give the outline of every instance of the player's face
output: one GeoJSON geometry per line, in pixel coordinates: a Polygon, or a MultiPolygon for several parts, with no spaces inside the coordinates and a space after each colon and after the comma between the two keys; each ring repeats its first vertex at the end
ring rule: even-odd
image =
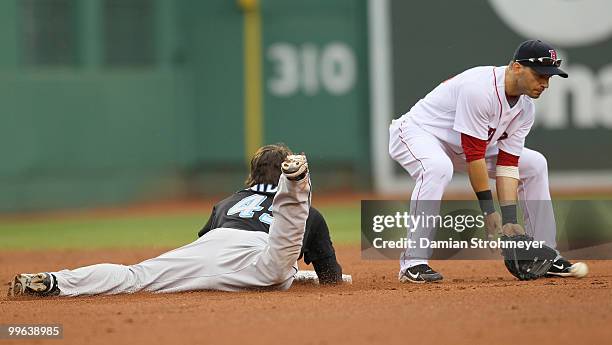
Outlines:
{"type": "Polygon", "coordinates": [[[525,66],[521,66],[520,72],[518,78],[518,85],[521,93],[526,95],[532,98],[539,98],[540,96],[549,85],[550,75],[543,75],[538,73],[531,68],[525,66]]]}

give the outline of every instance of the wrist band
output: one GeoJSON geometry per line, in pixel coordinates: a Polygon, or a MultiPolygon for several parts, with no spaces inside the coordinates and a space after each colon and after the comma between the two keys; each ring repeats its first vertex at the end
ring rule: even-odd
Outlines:
{"type": "Polygon", "coordinates": [[[517,219],[517,209],[516,204],[512,204],[510,205],[500,206],[502,215],[502,224],[512,223],[513,224],[518,224],[517,219]]]}
{"type": "Polygon", "coordinates": [[[476,192],[476,195],[479,201],[479,204],[481,209],[483,213],[487,214],[491,214],[495,212],[496,212],[493,201],[493,198],[491,190],[486,190],[484,191],[476,192]]]}

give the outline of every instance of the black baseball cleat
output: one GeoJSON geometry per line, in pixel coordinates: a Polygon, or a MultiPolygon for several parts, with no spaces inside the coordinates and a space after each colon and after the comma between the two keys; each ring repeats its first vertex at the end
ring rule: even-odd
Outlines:
{"type": "Polygon", "coordinates": [[[57,285],[57,279],[53,274],[47,273],[30,274],[24,273],[15,276],[9,284],[8,296],[13,298],[23,296],[56,296],[60,294],[60,291],[57,285]]]}
{"type": "Polygon", "coordinates": [[[298,181],[303,179],[306,175],[308,171],[308,164],[305,155],[289,155],[282,164],[281,167],[282,173],[290,180],[298,181]]]}
{"type": "Polygon", "coordinates": [[[567,277],[572,276],[571,270],[572,264],[572,263],[562,257],[554,261],[546,275],[548,277],[560,276],[561,277],[567,277]]]}
{"type": "Polygon", "coordinates": [[[433,270],[429,265],[425,264],[421,264],[409,268],[399,275],[399,281],[403,283],[408,282],[415,283],[419,283],[434,282],[442,280],[443,276],[439,273],[433,270]]]}

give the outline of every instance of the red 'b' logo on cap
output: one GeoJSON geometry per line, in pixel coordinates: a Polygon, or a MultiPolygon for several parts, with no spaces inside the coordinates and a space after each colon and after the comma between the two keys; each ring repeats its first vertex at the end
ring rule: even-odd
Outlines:
{"type": "Polygon", "coordinates": [[[557,60],[557,54],[555,50],[549,50],[550,56],[553,60],[557,60]]]}

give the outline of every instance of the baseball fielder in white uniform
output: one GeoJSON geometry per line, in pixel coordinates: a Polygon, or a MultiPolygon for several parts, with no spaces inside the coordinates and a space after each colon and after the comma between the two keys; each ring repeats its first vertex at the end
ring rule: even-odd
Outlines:
{"type": "Polygon", "coordinates": [[[305,155],[289,155],[281,165],[282,173],[278,182],[278,190],[275,195],[271,207],[274,217],[269,229],[269,233],[226,228],[212,229],[204,236],[191,243],[135,265],[100,264],[69,270],[31,274],[18,274],[9,285],[9,296],[29,295],[48,296],[69,296],[128,293],[143,291],[166,293],[196,290],[211,290],[234,291],[253,288],[261,288],[286,290],[291,286],[298,269],[297,262],[302,246],[306,222],[309,213],[311,184],[305,155]]]}
{"type": "MultiPolygon", "coordinates": [[[[411,176],[416,182],[411,198],[411,214],[438,214],[441,200],[446,187],[451,180],[454,171],[467,172],[484,214],[487,233],[490,238],[495,234],[527,234],[551,247],[556,249],[556,230],[549,189],[547,162],[542,154],[524,147],[525,139],[534,122],[534,98],[538,98],[548,87],[551,75],[568,76],[560,67],[561,60],[557,59],[556,50],[540,40],[529,40],[519,45],[508,66],[482,66],[469,69],[442,83],[414,105],[408,113],[393,121],[390,127],[389,153],[411,176]],[[495,211],[489,178],[495,179],[502,215],[495,211]],[[517,223],[517,202],[519,198],[524,214],[525,230],[517,223]]],[[[442,276],[428,265],[431,249],[417,247],[405,250],[400,260],[400,281],[420,283],[441,280],[442,276]]],[[[568,277],[571,264],[559,255],[548,274],[568,277]]],[[[418,238],[435,238],[435,228],[418,227],[407,234],[419,244],[418,238]]]]}

